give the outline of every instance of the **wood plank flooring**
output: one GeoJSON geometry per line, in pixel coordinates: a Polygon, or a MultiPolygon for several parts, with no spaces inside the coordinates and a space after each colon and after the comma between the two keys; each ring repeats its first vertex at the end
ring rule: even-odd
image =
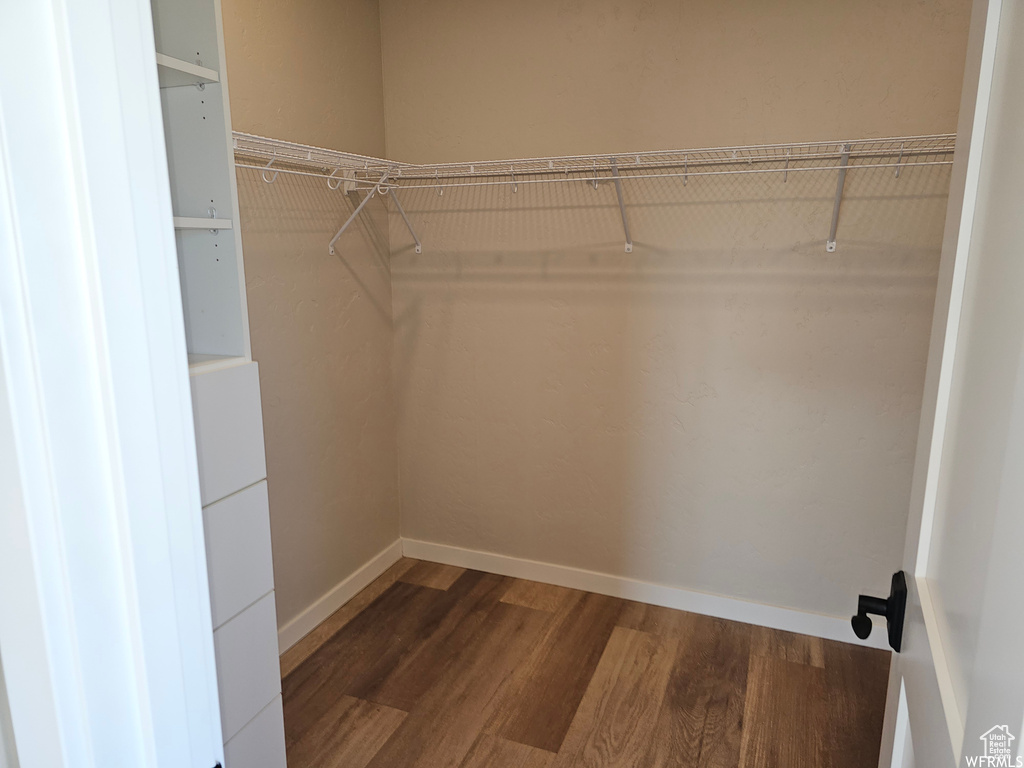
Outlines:
{"type": "Polygon", "coordinates": [[[805,768],[873,768],[877,763],[890,657],[886,652],[449,566],[403,559],[282,657],[286,738],[289,768],[805,768]]]}

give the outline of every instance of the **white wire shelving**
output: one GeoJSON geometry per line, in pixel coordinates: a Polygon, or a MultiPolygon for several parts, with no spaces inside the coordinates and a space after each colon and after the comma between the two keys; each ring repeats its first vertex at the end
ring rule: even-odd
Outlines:
{"type": "Polygon", "coordinates": [[[826,251],[835,252],[838,220],[846,174],[849,170],[889,168],[897,179],[909,167],[952,165],[956,134],[944,134],[841,141],[759,145],[682,150],[633,152],[608,155],[584,155],[415,165],[234,132],[236,167],[260,171],[265,182],[273,183],[279,172],[324,178],[331,189],[364,190],[369,193],[328,246],[331,254],[339,237],[373,195],[391,195],[416,243],[417,254],[422,248],[395,190],[432,189],[442,196],[446,189],[503,185],[517,192],[521,186],[556,183],[614,184],[623,224],[626,253],[633,251],[628,219],[622,191],[623,182],[651,179],[680,179],[684,185],[693,177],[724,176],[743,174],[782,174],[784,181],[790,173],[837,171],[837,187],[826,251]]]}

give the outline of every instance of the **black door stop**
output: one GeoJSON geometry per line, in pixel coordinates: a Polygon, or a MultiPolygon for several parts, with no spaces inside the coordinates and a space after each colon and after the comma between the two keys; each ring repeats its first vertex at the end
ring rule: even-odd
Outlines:
{"type": "Polygon", "coordinates": [[[854,632],[861,639],[865,639],[871,634],[872,622],[868,614],[885,616],[887,624],[889,645],[897,652],[901,651],[901,646],[907,594],[906,576],[902,570],[892,575],[890,595],[887,599],[860,595],[858,602],[858,613],[850,619],[854,632]]]}

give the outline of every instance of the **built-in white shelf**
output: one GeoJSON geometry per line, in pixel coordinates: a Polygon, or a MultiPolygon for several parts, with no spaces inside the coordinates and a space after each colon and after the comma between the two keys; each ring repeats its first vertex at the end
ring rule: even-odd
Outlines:
{"type": "Polygon", "coordinates": [[[267,472],[257,363],[251,361],[237,189],[231,149],[231,129],[220,0],[151,0],[160,96],[167,153],[169,185],[194,421],[200,499],[202,507],[212,611],[211,636],[216,662],[221,724],[203,723],[221,736],[226,758],[217,758],[229,768],[287,768],[282,710],[266,480],[267,472]]]}
{"type": "Polygon", "coordinates": [[[179,217],[175,216],[173,219],[174,223],[174,228],[179,230],[228,229],[232,229],[233,225],[231,219],[192,217],[179,217]]]}
{"type": "Polygon", "coordinates": [[[208,373],[213,371],[248,363],[247,357],[188,353],[188,360],[190,376],[201,373],[208,373]]]}
{"type": "Polygon", "coordinates": [[[175,87],[219,82],[219,74],[214,70],[157,52],[156,57],[158,67],[159,83],[161,88],[175,87]]]}

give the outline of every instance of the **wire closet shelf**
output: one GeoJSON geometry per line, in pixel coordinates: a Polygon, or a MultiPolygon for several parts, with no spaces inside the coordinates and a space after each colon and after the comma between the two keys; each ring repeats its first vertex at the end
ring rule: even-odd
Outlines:
{"type": "MultiPolygon", "coordinates": [[[[608,182],[615,184],[626,241],[626,252],[633,250],[621,183],[649,179],[679,178],[685,186],[689,178],[743,174],[781,174],[785,182],[790,173],[838,171],[833,217],[826,250],[835,251],[835,236],[846,173],[850,170],[889,168],[897,179],[907,167],[952,165],[956,134],[943,134],[841,141],[759,145],[697,149],[426,164],[406,163],[233,132],[236,167],[260,171],[265,182],[271,183],[282,173],[324,178],[330,189],[365,190],[370,196],[392,194],[397,190],[432,189],[440,196],[448,189],[501,185],[517,193],[521,185],[560,183],[588,183],[594,186],[608,182]]],[[[419,241],[396,195],[392,196],[421,253],[419,241]]],[[[352,219],[354,214],[331,243],[331,248],[352,219]]]]}

